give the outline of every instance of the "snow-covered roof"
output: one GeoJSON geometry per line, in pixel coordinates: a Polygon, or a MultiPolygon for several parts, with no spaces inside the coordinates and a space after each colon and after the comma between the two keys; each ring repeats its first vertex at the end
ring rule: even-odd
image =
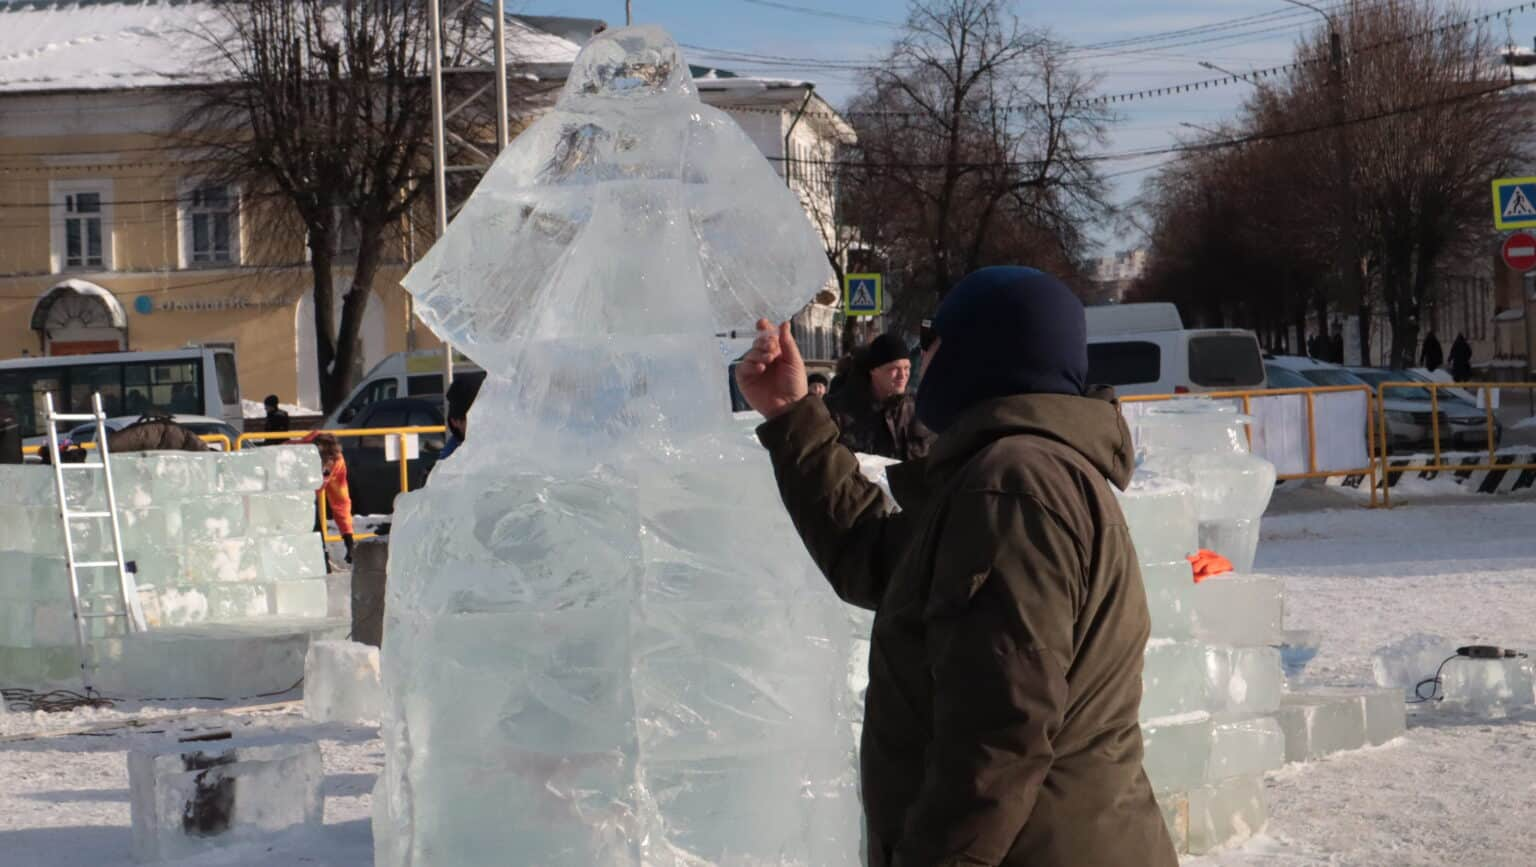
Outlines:
{"type": "MultiPolygon", "coordinates": [[[[0,0],[0,93],[77,90],[107,90],[196,84],[218,79],[220,70],[209,65],[208,36],[227,30],[227,22],[212,0],[0,0]]],[[[509,62],[536,68],[569,66],[579,51],[577,43],[508,15],[507,38],[509,62]]]]}

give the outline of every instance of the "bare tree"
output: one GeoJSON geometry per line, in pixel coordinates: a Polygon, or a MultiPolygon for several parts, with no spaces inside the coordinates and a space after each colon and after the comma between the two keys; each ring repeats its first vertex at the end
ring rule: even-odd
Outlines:
{"type": "Polygon", "coordinates": [[[1102,140],[1108,116],[1088,100],[1093,84],[1064,61],[1064,49],[1043,33],[1022,26],[1005,0],[925,0],[914,5],[902,36],[850,106],[859,136],[854,179],[858,202],[850,215],[864,242],[872,245],[905,291],[898,299],[898,319],[917,318],[965,272],[988,264],[1027,262],[1076,270],[1083,225],[1104,207],[1087,149],[1102,140]]]}
{"type": "MultiPolygon", "coordinates": [[[[1487,216],[1487,179],[1500,176],[1524,158],[1533,123],[1522,105],[1500,93],[1506,79],[1497,66],[1499,50],[1486,31],[1432,0],[1388,0],[1349,5],[1343,26],[1346,57],[1343,134],[1327,107],[1331,99],[1328,34],[1320,32],[1299,47],[1296,67],[1279,86],[1264,88],[1247,103],[1227,137],[1250,142],[1220,151],[1185,154],[1148,186],[1154,220],[1152,270],[1144,289],[1150,295],[1209,292],[1202,300],[1239,314],[1239,324],[1262,328],[1261,303],[1278,276],[1294,281],[1283,291],[1303,293],[1325,335],[1330,308],[1342,306],[1361,317],[1362,355],[1369,359],[1369,326],[1374,304],[1384,307],[1392,329],[1391,363],[1409,365],[1415,355],[1421,322],[1435,303],[1444,267],[1487,247],[1492,232],[1487,216]],[[1203,221],[1194,201],[1223,202],[1221,215],[1203,221]],[[1343,196],[1335,166],[1350,166],[1343,196]],[[1289,262],[1277,262],[1268,251],[1283,250],[1289,262]],[[1348,243],[1350,219],[1358,244],[1348,243]],[[1252,243],[1257,229],[1268,244],[1252,243]]],[[[1293,305],[1285,316],[1303,330],[1307,314],[1293,305]]]]}
{"type": "MultiPolygon", "coordinates": [[[[247,213],[263,215],[256,233],[280,233],[295,223],[303,228],[311,276],[321,400],[326,411],[340,403],[352,386],[364,314],[382,264],[399,256],[407,216],[426,191],[431,169],[430,29],[424,0],[245,0],[218,4],[219,18],[201,33],[214,67],[227,71],[223,81],[199,91],[183,124],[187,141],[209,154],[209,175],[242,187],[247,213]],[[335,277],[340,236],[355,236],[355,258],[336,318],[335,277]]],[[[462,37],[472,25],[467,17],[454,25],[462,37]]]]}

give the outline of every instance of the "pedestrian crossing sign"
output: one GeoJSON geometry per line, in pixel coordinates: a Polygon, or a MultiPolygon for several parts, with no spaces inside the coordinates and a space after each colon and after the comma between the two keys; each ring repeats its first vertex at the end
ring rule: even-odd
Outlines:
{"type": "Polygon", "coordinates": [[[883,311],[883,276],[879,274],[847,274],[844,279],[844,313],[848,316],[879,316],[883,311]]]}
{"type": "Polygon", "coordinates": [[[1536,227],[1536,178],[1513,178],[1493,181],[1494,216],[1496,229],[1510,230],[1536,227]]]}

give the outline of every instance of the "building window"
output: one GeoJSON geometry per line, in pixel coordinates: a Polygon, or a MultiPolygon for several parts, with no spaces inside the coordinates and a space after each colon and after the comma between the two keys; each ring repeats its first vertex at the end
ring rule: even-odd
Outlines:
{"type": "Polygon", "coordinates": [[[235,197],[229,186],[203,183],[192,186],[184,196],[186,262],[190,265],[228,264],[236,261],[237,239],[237,227],[235,213],[235,197]]]}
{"type": "Polygon", "coordinates": [[[111,185],[109,181],[62,181],[51,184],[54,218],[52,222],[52,270],[56,272],[67,270],[109,270],[112,266],[111,185]]]}
{"type": "Polygon", "coordinates": [[[101,194],[96,192],[67,193],[65,197],[65,268],[99,268],[103,266],[103,223],[101,194]]]}

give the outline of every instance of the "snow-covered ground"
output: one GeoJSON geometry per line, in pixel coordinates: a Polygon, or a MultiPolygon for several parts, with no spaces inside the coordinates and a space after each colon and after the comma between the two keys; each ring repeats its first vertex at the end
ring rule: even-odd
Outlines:
{"type": "MultiPolygon", "coordinates": [[[[1316,489],[1282,491],[1266,520],[1258,570],[1286,578],[1288,627],[1321,630],[1324,646],[1307,673],[1318,684],[1369,684],[1373,650],[1410,632],[1437,632],[1460,642],[1536,648],[1536,499],[1495,499],[1462,494],[1452,486],[1405,482],[1392,512],[1360,509],[1357,492],[1316,489]]],[[[1189,867],[1297,867],[1303,865],[1530,867],[1536,857],[1536,714],[1500,721],[1471,720],[1427,709],[1411,714],[1408,735],[1390,745],[1284,769],[1267,782],[1273,818],[1262,837],[1239,849],[1191,861],[1189,867]]],[[[178,863],[205,866],[302,864],[337,867],[371,866],[370,793],[383,756],[375,730],[308,723],[292,695],[247,708],[125,705],[117,709],[56,715],[0,714],[0,864],[10,867],[115,867],[129,864],[129,809],[124,751],[145,738],[171,737],[183,729],[276,727],[320,739],[326,760],[326,829],[320,835],[301,835],[178,863]],[[131,718],[146,722],[109,731],[79,731],[131,718]]]]}
{"type": "MultiPolygon", "coordinates": [[[[265,406],[262,402],[248,399],[241,399],[243,418],[252,419],[265,418],[266,414],[265,406]]],[[[316,416],[325,414],[320,410],[304,407],[300,405],[279,403],[279,408],[291,416],[316,416]]]]}

